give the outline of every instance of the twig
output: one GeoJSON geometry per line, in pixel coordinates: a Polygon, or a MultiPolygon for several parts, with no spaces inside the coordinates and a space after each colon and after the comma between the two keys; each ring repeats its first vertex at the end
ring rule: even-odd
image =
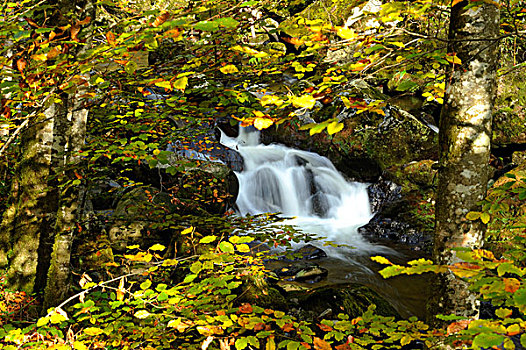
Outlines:
{"type": "Polygon", "coordinates": [[[10,137],[0,150],[0,156],[3,154],[8,147],[14,140],[16,137],[24,127],[28,124],[29,120],[29,118],[36,112],[32,112],[27,118],[17,129],[10,137]]]}

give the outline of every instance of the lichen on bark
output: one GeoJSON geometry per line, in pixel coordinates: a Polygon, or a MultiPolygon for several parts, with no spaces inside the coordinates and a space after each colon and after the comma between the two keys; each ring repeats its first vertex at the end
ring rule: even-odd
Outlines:
{"type": "MultiPolygon", "coordinates": [[[[454,65],[451,72],[440,120],[440,131],[439,142],[440,146],[434,250],[435,261],[439,264],[452,264],[459,261],[452,248],[459,247],[475,248],[482,245],[485,228],[481,222],[466,220],[467,212],[478,209],[478,203],[485,196],[489,173],[490,142],[493,104],[496,91],[496,72],[498,51],[499,11],[494,3],[481,2],[475,6],[468,6],[468,1],[463,1],[453,6],[451,14],[448,52],[458,56],[462,62],[460,66],[454,65]]],[[[439,277],[433,299],[430,305],[430,316],[439,313],[453,313],[469,317],[478,317],[478,307],[476,298],[468,290],[465,282],[450,273],[439,277]]]]}

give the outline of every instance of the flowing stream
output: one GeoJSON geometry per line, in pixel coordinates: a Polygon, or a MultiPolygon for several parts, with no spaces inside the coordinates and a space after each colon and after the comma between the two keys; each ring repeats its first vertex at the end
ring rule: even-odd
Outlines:
{"type": "MultiPolygon", "coordinates": [[[[220,143],[239,152],[243,158],[244,164],[242,171],[236,172],[240,187],[236,204],[241,215],[267,213],[280,213],[285,217],[293,217],[285,223],[293,225],[317,238],[312,244],[324,250],[330,257],[319,263],[329,270],[329,283],[355,282],[368,285],[379,291],[391,300],[396,299],[400,289],[383,280],[375,271],[379,267],[368,258],[373,255],[384,255],[399,261],[402,255],[393,249],[369,242],[358,233],[357,229],[369,222],[372,217],[366,184],[348,181],[341,175],[327,158],[311,152],[292,149],[282,145],[264,145],[259,143],[259,132],[241,127],[238,138],[230,138],[223,134],[220,143]],[[343,246],[337,247],[325,245],[329,241],[343,246]]],[[[398,305],[397,309],[404,311],[413,307],[405,305],[398,305]]]]}

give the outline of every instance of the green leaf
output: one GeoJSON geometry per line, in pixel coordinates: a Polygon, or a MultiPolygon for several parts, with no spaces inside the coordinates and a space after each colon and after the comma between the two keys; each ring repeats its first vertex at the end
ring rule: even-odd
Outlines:
{"type": "Polygon", "coordinates": [[[219,248],[222,252],[229,253],[233,253],[234,251],[234,246],[229,242],[224,241],[219,244],[219,248]]]}
{"type": "Polygon", "coordinates": [[[203,31],[215,31],[219,29],[219,24],[215,21],[203,21],[199,22],[194,25],[194,29],[195,29],[203,31]]]}
{"type": "Polygon", "coordinates": [[[202,270],[202,263],[200,261],[196,261],[198,262],[195,262],[191,265],[190,270],[192,273],[197,274],[202,270]]]}
{"type": "Polygon", "coordinates": [[[248,342],[247,338],[243,337],[242,338],[238,338],[235,342],[235,346],[237,350],[241,350],[247,347],[248,346],[248,342]]]}
{"type": "Polygon", "coordinates": [[[504,336],[500,334],[490,333],[482,333],[474,337],[472,346],[475,348],[481,347],[482,348],[491,348],[494,346],[498,346],[502,344],[504,340],[504,336]]]}
{"type": "Polygon", "coordinates": [[[418,84],[410,80],[404,80],[396,87],[396,91],[410,91],[414,89],[418,88],[418,84]]]}
{"type": "Polygon", "coordinates": [[[322,123],[314,126],[310,129],[309,133],[311,136],[318,133],[322,132],[327,126],[327,124],[326,123],[322,123]]]}
{"type": "Polygon", "coordinates": [[[512,310],[510,309],[504,308],[500,308],[496,310],[495,313],[496,316],[503,319],[511,316],[512,312],[512,310]]]}
{"type": "Polygon", "coordinates": [[[230,17],[225,17],[221,18],[214,20],[214,22],[221,26],[228,28],[234,28],[238,26],[239,24],[240,23],[236,20],[230,17]]]}
{"type": "Polygon", "coordinates": [[[148,280],[144,281],[144,282],[140,284],[140,288],[143,290],[145,290],[149,288],[152,284],[152,281],[151,280],[148,280]]]}
{"type": "Polygon", "coordinates": [[[137,63],[135,61],[131,60],[127,62],[124,68],[125,72],[130,75],[134,74],[138,67],[137,63]]]}
{"type": "Polygon", "coordinates": [[[213,235],[209,235],[202,238],[199,242],[199,243],[203,244],[207,244],[213,242],[217,239],[217,236],[213,235]]]}

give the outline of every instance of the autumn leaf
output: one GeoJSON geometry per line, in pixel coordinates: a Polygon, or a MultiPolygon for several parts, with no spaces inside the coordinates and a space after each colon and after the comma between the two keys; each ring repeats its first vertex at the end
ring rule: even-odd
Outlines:
{"type": "Polygon", "coordinates": [[[472,320],[460,320],[450,324],[447,328],[447,335],[453,334],[458,332],[467,328],[471,321],[472,320]]]}
{"type": "Polygon", "coordinates": [[[338,27],[337,32],[338,36],[342,37],[341,38],[350,40],[351,39],[355,39],[356,37],[356,35],[353,29],[352,28],[342,27],[338,27]]]}
{"type": "Polygon", "coordinates": [[[230,64],[228,65],[226,65],[220,68],[220,71],[224,74],[230,74],[239,72],[238,68],[234,65],[230,64]]]}
{"type": "Polygon", "coordinates": [[[153,27],[157,27],[161,25],[169,19],[170,15],[170,13],[166,12],[164,12],[156,18],[154,22],[152,24],[153,27]]]}
{"type": "Polygon", "coordinates": [[[327,126],[327,131],[329,134],[330,135],[334,134],[340,131],[344,128],[344,124],[340,122],[336,121],[334,121],[327,126]]]}
{"type": "Polygon", "coordinates": [[[520,285],[520,281],[515,278],[504,278],[503,280],[506,292],[513,293],[517,291],[519,289],[520,285]]]}
{"type": "Polygon", "coordinates": [[[188,83],[188,79],[187,77],[183,77],[176,80],[173,85],[174,88],[179,90],[183,91],[185,90],[188,83]]]}
{"type": "Polygon", "coordinates": [[[253,124],[256,129],[261,130],[265,129],[269,127],[273,124],[273,120],[268,118],[255,118],[254,122],[253,124]]]}
{"type": "Polygon", "coordinates": [[[313,96],[309,95],[303,95],[299,97],[295,96],[290,96],[290,100],[293,105],[293,106],[297,107],[302,108],[312,109],[315,105],[316,101],[313,96]]]}
{"type": "Polygon", "coordinates": [[[27,61],[25,59],[21,58],[22,59],[18,59],[16,63],[17,65],[18,70],[22,73],[25,69],[27,64],[27,61]]]}
{"type": "Polygon", "coordinates": [[[251,304],[248,303],[244,303],[243,305],[239,307],[239,311],[242,313],[251,313],[253,312],[253,308],[251,304]]]}
{"type": "Polygon", "coordinates": [[[332,349],[331,345],[324,340],[321,339],[317,337],[314,337],[313,341],[314,349],[317,350],[332,350],[332,349]]]}
{"type": "Polygon", "coordinates": [[[115,35],[110,31],[109,30],[106,34],[106,38],[109,45],[114,46],[116,45],[115,39],[115,35]]]}

